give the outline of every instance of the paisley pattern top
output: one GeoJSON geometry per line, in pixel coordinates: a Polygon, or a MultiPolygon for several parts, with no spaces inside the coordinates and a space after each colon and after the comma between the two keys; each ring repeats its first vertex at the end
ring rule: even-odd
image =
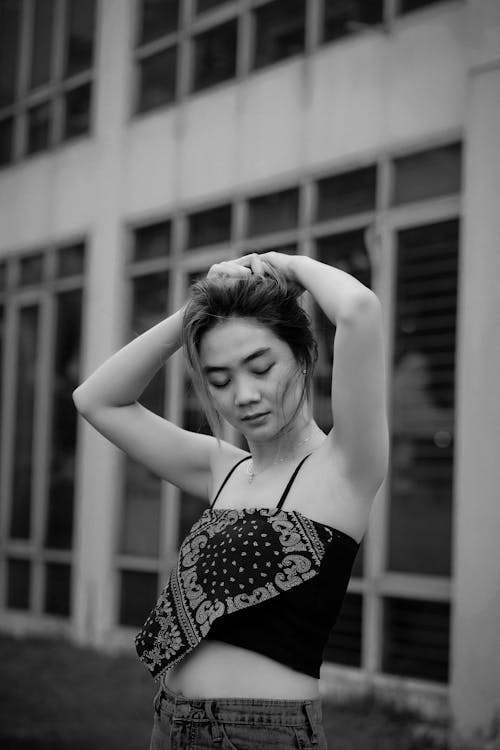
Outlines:
{"type": "Polygon", "coordinates": [[[335,529],[306,517],[296,510],[286,511],[278,508],[206,509],[194,524],[181,545],[177,561],[157,602],[135,640],[137,653],[156,681],[190,651],[204,638],[217,618],[268,600],[317,576],[328,547],[336,537],[335,529]]]}

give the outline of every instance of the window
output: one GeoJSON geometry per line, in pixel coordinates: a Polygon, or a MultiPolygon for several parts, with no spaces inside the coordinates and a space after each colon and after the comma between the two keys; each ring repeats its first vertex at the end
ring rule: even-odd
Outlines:
{"type": "Polygon", "coordinates": [[[327,42],[365,29],[382,22],[383,16],[383,0],[325,0],[324,7],[323,32],[323,41],[327,42]]]}
{"type": "Polygon", "coordinates": [[[142,0],[141,9],[139,43],[143,44],[159,38],[178,29],[179,19],[179,0],[142,0]]]}
{"type": "Polygon", "coordinates": [[[362,622],[362,596],[348,593],[345,598],[340,615],[331,632],[324,653],[324,660],[355,667],[361,666],[362,622]]]}
{"type": "Polygon", "coordinates": [[[196,0],[196,12],[199,13],[209,10],[215,7],[228,2],[228,0],[196,0]]]}
{"type": "Polygon", "coordinates": [[[384,607],[383,669],[386,673],[426,679],[438,682],[446,682],[448,678],[449,662],[449,622],[450,616],[449,605],[445,603],[393,598],[386,598],[384,607]]]}
{"type": "Polygon", "coordinates": [[[455,337],[457,302],[458,244],[459,226],[457,220],[402,230],[398,233],[392,421],[392,440],[389,567],[394,570],[426,574],[449,575],[451,564],[451,535],[453,468],[455,337]]]}
{"type": "Polygon", "coordinates": [[[375,209],[376,175],[376,166],[370,166],[319,180],[317,184],[318,189],[317,217],[319,221],[337,218],[375,209]]]}
{"type": "Polygon", "coordinates": [[[457,193],[460,189],[461,183],[461,163],[462,153],[461,144],[454,144],[401,157],[394,160],[394,174],[392,203],[396,205],[457,193]]]}
{"type": "Polygon", "coordinates": [[[231,236],[231,222],[232,208],[230,204],[190,214],[188,217],[188,239],[187,246],[189,249],[207,245],[228,242],[231,236]]]}
{"type": "MultiPolygon", "coordinates": [[[[120,539],[120,553],[157,557],[159,553],[160,514],[161,510],[161,480],[144,466],[125,455],[122,520],[120,539]]],[[[140,335],[167,316],[168,306],[168,286],[169,276],[167,272],[142,275],[132,278],[132,306],[131,333],[133,338],[140,335]]],[[[162,367],[152,379],[140,397],[140,402],[145,408],[163,416],[165,399],[164,371],[162,367]]]]}
{"type": "Polygon", "coordinates": [[[143,112],[173,102],[176,95],[176,80],[177,50],[176,46],[172,46],[165,50],[139,61],[139,92],[138,111],[143,112]]]}
{"type": "Polygon", "coordinates": [[[0,135],[0,165],[7,165],[18,158],[47,150],[61,141],[88,134],[91,130],[91,123],[96,16],[95,0],[0,0],[0,135]],[[26,60],[21,61],[21,42],[26,52],[26,60]]]}
{"type": "Polygon", "coordinates": [[[137,261],[144,261],[155,258],[161,258],[170,255],[170,238],[171,226],[169,221],[165,221],[139,228],[135,230],[135,235],[133,247],[133,259],[137,261]]]}
{"type": "Polygon", "coordinates": [[[138,628],[143,624],[157,600],[158,592],[158,575],[153,573],[125,570],[121,572],[120,581],[119,611],[118,620],[121,625],[138,628]]]}
{"type": "Polygon", "coordinates": [[[298,221],[298,202],[299,194],[297,189],[293,188],[275,193],[260,196],[250,199],[249,204],[248,235],[250,236],[294,228],[298,221]]]}
{"type": "Polygon", "coordinates": [[[0,607],[60,618],[69,618],[72,584],[77,416],[71,395],[79,382],[85,244],[77,243],[10,258],[3,265],[4,275],[8,273],[11,283],[0,287],[0,382],[8,385],[7,401],[0,405],[1,444],[13,447],[2,452],[0,472],[4,490],[0,498],[2,517],[6,518],[5,541],[1,552],[6,572],[5,599],[0,602],[0,607]],[[42,428],[35,429],[35,417],[41,406],[51,416],[42,428]],[[11,329],[7,337],[7,321],[11,329]]]}
{"type": "Polygon", "coordinates": [[[438,4],[444,0],[399,0],[399,12],[402,13],[410,12],[417,9],[431,5],[438,4]]]}
{"type": "Polygon", "coordinates": [[[237,31],[237,20],[229,22],[215,27],[194,37],[194,69],[193,90],[196,91],[216,84],[234,77],[236,73],[236,53],[237,31]]]}
{"type": "Polygon", "coordinates": [[[305,45],[305,0],[275,0],[258,8],[255,12],[255,39],[254,68],[259,68],[303,52],[305,45]]]}

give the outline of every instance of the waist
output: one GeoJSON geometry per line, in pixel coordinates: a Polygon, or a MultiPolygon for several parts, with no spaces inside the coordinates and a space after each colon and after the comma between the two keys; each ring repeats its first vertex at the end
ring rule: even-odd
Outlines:
{"type": "Polygon", "coordinates": [[[310,675],[304,674],[257,652],[215,640],[202,642],[178,664],[162,677],[162,685],[189,698],[251,698],[297,700],[315,699],[320,696],[318,679],[310,675]]]}

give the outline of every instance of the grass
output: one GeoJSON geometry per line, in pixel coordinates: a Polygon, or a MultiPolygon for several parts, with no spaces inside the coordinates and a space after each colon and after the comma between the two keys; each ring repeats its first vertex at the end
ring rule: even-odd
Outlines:
{"type": "MultiPolygon", "coordinates": [[[[115,656],[104,655],[91,649],[76,647],[63,641],[40,638],[19,639],[1,635],[0,640],[0,747],[5,750],[148,750],[152,724],[152,702],[156,684],[134,654],[115,656]]],[[[436,741],[414,715],[397,711],[370,699],[366,699],[339,706],[323,701],[324,723],[330,750],[445,750],[446,745],[436,741]]]]}

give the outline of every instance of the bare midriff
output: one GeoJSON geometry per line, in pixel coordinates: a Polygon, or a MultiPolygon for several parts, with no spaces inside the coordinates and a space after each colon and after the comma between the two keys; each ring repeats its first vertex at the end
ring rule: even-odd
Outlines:
{"type": "Polygon", "coordinates": [[[200,641],[197,647],[167,673],[163,679],[168,688],[189,698],[253,698],[299,700],[319,697],[319,679],[297,671],[262,654],[219,641],[200,641]]]}

